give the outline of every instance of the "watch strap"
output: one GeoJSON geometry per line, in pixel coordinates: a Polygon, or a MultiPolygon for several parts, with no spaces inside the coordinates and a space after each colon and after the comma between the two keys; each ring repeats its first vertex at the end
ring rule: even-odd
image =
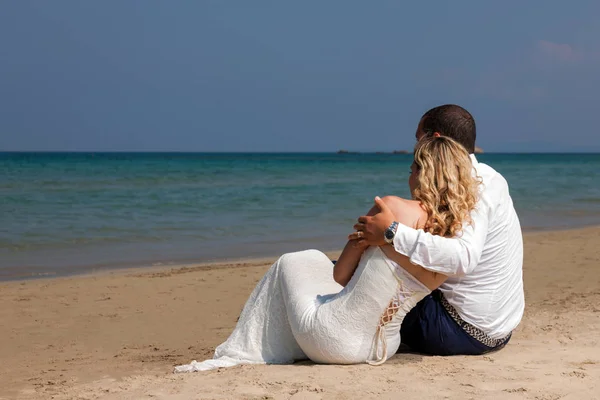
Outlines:
{"type": "Polygon", "coordinates": [[[397,231],[397,230],[399,223],[395,221],[394,220],[384,233],[384,239],[386,243],[391,244],[393,243],[393,240],[397,231]],[[390,238],[387,237],[390,236],[390,238]]]}

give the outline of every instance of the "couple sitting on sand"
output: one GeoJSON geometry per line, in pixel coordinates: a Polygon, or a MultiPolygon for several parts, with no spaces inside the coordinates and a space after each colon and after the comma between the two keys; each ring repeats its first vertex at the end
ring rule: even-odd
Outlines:
{"type": "Polygon", "coordinates": [[[375,205],[366,216],[360,217],[338,261],[334,264],[321,252],[314,250],[285,254],[272,266],[253,291],[231,336],[217,348],[213,359],[176,367],[177,372],[205,370],[249,363],[283,364],[308,359],[318,363],[341,364],[367,363],[380,364],[396,353],[402,341],[414,351],[435,355],[475,355],[497,350],[505,346],[522,317],[524,309],[522,274],[523,246],[520,226],[505,179],[492,168],[477,161],[474,155],[476,132],[473,117],[464,109],[455,105],[445,105],[429,110],[421,119],[416,132],[416,144],[409,182],[413,201],[391,196],[375,199],[375,205]]]}

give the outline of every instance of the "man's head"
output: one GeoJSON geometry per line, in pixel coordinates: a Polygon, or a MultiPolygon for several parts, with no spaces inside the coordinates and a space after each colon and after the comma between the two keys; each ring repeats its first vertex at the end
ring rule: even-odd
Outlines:
{"type": "Polygon", "coordinates": [[[424,137],[437,136],[448,136],[466,148],[469,153],[474,153],[475,148],[476,132],[475,122],[472,116],[468,111],[461,107],[456,105],[449,104],[436,107],[431,109],[424,114],[419,123],[416,134],[417,141],[424,137]]]}

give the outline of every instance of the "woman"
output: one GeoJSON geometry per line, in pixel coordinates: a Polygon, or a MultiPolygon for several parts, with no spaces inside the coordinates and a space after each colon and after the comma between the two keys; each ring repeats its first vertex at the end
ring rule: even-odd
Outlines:
{"type": "MultiPolygon", "coordinates": [[[[317,363],[340,364],[370,363],[381,364],[396,352],[400,343],[400,326],[405,315],[420,300],[444,281],[446,277],[415,266],[402,268],[393,260],[398,256],[389,245],[362,249],[355,240],[349,240],[335,266],[322,252],[314,250],[285,254],[272,266],[256,287],[245,305],[236,327],[226,342],[216,348],[214,359],[176,367],[176,372],[198,371],[249,363],[285,364],[308,358],[317,363]]],[[[429,137],[422,140],[416,145],[409,183],[414,201],[390,196],[383,199],[393,211],[398,222],[439,235],[453,237],[460,232],[463,224],[470,223],[470,213],[475,206],[478,193],[478,180],[472,176],[472,165],[468,154],[463,147],[447,137],[429,137]]]]}

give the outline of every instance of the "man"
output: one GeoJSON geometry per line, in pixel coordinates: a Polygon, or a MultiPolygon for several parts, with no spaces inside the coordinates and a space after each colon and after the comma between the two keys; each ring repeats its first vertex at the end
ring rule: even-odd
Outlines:
{"type": "Polygon", "coordinates": [[[506,180],[497,172],[487,165],[478,162],[474,155],[476,134],[475,122],[469,112],[456,105],[444,105],[429,110],[421,119],[416,132],[417,141],[426,136],[448,136],[463,145],[471,155],[474,171],[482,180],[479,199],[476,208],[472,213],[472,223],[463,227],[462,233],[455,238],[445,238],[395,223],[393,214],[380,199],[375,200],[381,211],[373,216],[362,216],[349,238],[363,240],[362,244],[375,245],[392,244],[404,263],[413,263],[431,271],[446,275],[447,279],[438,289],[424,299],[406,316],[401,328],[402,342],[415,351],[433,355],[482,354],[502,348],[509,340],[512,332],[520,322],[524,309],[524,298],[522,276],[523,248],[520,224],[512,202],[506,180]]]}

